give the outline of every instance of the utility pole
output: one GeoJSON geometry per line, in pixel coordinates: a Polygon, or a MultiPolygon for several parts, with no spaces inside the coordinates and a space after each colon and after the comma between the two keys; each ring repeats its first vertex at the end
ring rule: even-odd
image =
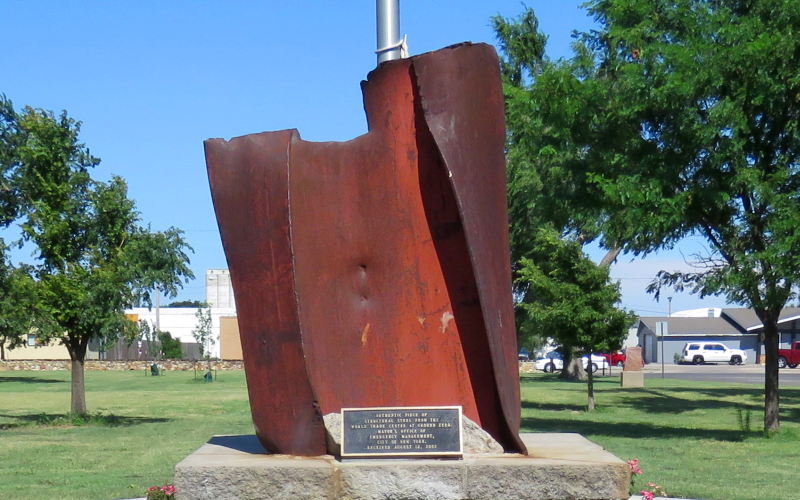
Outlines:
{"type": "MultiPolygon", "coordinates": [[[[661,349],[662,379],[665,378],[665,355],[664,353],[665,349],[664,345],[665,341],[664,336],[667,330],[667,329],[662,327],[661,336],[661,349]]],[[[672,297],[668,297],[668,319],[671,318],[671,305],[672,297]]]]}
{"type": "Polygon", "coordinates": [[[379,64],[386,61],[398,59],[406,56],[402,52],[405,45],[405,39],[400,39],[400,27],[399,0],[376,0],[377,56],[377,63],[379,64]]]}
{"type": "Polygon", "coordinates": [[[162,331],[160,329],[160,285],[156,285],[156,331],[158,332],[162,331]]]}

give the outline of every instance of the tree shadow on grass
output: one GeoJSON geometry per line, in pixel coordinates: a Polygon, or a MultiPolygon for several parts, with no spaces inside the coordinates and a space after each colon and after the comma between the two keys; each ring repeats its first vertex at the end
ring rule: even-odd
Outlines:
{"type": "MultiPolygon", "coordinates": [[[[657,389],[639,389],[633,390],[618,403],[648,413],[677,414],[699,410],[722,410],[759,412],[763,410],[763,392],[756,390],[742,390],[721,388],[719,389],[685,390],[671,388],[665,391],[657,389]],[[682,392],[705,395],[703,399],[689,399],[677,397],[673,394],[682,392]],[[738,397],[740,401],[735,401],[724,399],[730,397],[738,397]]],[[[784,395],[782,390],[781,399],[781,420],[800,422],[800,411],[794,407],[800,404],[800,391],[793,391],[794,395],[784,395]]]]}
{"type": "Polygon", "coordinates": [[[743,441],[742,431],[733,430],[660,426],[655,424],[635,423],[618,423],[527,417],[522,419],[522,429],[527,431],[560,433],[567,432],[576,432],[589,437],[603,435],[618,437],[637,438],[692,438],[736,442],[743,441]]]}
{"type": "MultiPolygon", "coordinates": [[[[558,390],[568,391],[587,392],[587,380],[577,380],[563,379],[557,374],[547,374],[534,377],[533,376],[521,377],[521,386],[523,390],[527,384],[550,384],[554,383],[563,384],[568,384],[569,386],[560,387],[558,390]]],[[[596,390],[606,388],[619,387],[619,380],[618,376],[599,376],[595,375],[593,379],[593,384],[596,390]]]]}
{"type": "Polygon", "coordinates": [[[586,404],[581,405],[575,404],[544,403],[540,403],[523,400],[521,403],[522,408],[527,409],[545,411],[577,411],[581,412],[586,411],[586,404]]]}
{"type": "MultiPolygon", "coordinates": [[[[764,388],[759,386],[747,387],[721,387],[717,388],[697,387],[668,387],[658,388],[658,390],[664,390],[674,392],[685,392],[705,394],[714,397],[730,397],[749,396],[763,399],[764,393],[764,388]]],[[[800,404],[800,388],[792,387],[780,387],[780,393],[781,399],[800,404]]]]}
{"type": "Polygon", "coordinates": [[[5,382],[37,383],[68,383],[68,380],[54,379],[41,378],[26,376],[0,376],[0,383],[5,382]]]}
{"type": "Polygon", "coordinates": [[[0,417],[13,421],[8,423],[0,423],[0,430],[6,430],[23,427],[73,427],[84,426],[107,427],[125,427],[135,425],[153,423],[164,423],[173,420],[169,418],[125,416],[101,413],[85,415],[55,414],[39,413],[37,414],[11,415],[0,413],[0,417]]]}

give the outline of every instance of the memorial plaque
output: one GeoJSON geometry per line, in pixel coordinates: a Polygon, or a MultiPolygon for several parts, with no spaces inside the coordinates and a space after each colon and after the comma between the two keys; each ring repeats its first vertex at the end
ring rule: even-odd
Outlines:
{"type": "Polygon", "coordinates": [[[426,407],[348,408],[342,409],[342,434],[341,439],[342,457],[415,456],[462,456],[462,409],[459,405],[449,407],[426,407]]]}

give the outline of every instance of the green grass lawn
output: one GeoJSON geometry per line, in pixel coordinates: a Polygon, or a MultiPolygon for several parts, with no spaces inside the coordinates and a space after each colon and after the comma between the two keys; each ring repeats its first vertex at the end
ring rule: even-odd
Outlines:
{"type": "MultiPolygon", "coordinates": [[[[169,372],[159,377],[149,377],[140,372],[87,372],[87,402],[91,412],[101,414],[80,426],[63,417],[69,406],[69,372],[0,372],[0,499],[109,499],[142,496],[148,486],[171,482],[175,464],[216,434],[252,434],[243,372],[220,372],[216,382],[195,381],[193,372],[169,372]]],[[[794,471],[800,457],[800,389],[782,389],[782,432],[768,440],[758,432],[762,424],[762,390],[756,386],[647,379],[645,389],[620,389],[616,378],[605,378],[596,382],[597,411],[585,413],[586,384],[559,381],[556,375],[526,375],[522,382],[523,430],[534,432],[579,432],[624,459],[639,458],[645,474],[636,478],[637,487],[653,480],[673,496],[708,499],[741,500],[798,498],[794,471]],[[739,421],[750,412],[752,432],[745,434],[739,421]]]]}
{"type": "Polygon", "coordinates": [[[663,486],[671,497],[729,500],[770,500],[799,498],[796,468],[800,458],[800,388],[781,389],[781,432],[770,438],[763,437],[763,389],[753,385],[706,383],[670,379],[648,378],[644,389],[620,389],[617,377],[601,379],[595,386],[598,410],[586,413],[586,383],[561,382],[556,374],[524,376],[522,383],[522,425],[525,432],[578,432],[623,459],[639,458],[644,475],[634,477],[637,488],[651,481],[663,486]],[[749,411],[752,433],[742,432],[749,411]]]}
{"type": "Polygon", "coordinates": [[[104,415],[85,425],[72,425],[62,417],[69,409],[70,387],[68,371],[46,372],[0,372],[0,499],[111,499],[143,496],[148,486],[172,482],[175,464],[204,443],[214,434],[253,434],[243,372],[218,372],[218,379],[210,383],[195,381],[193,372],[170,372],[158,377],[145,376],[143,372],[86,371],[87,404],[91,413],[104,415]]]}

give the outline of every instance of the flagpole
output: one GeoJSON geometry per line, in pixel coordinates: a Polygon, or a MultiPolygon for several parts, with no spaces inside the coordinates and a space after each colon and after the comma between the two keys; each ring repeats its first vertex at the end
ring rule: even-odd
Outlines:
{"type": "Polygon", "coordinates": [[[402,58],[401,49],[403,42],[400,37],[400,31],[399,0],[376,0],[377,56],[377,63],[379,64],[385,61],[393,60],[402,58]]]}

